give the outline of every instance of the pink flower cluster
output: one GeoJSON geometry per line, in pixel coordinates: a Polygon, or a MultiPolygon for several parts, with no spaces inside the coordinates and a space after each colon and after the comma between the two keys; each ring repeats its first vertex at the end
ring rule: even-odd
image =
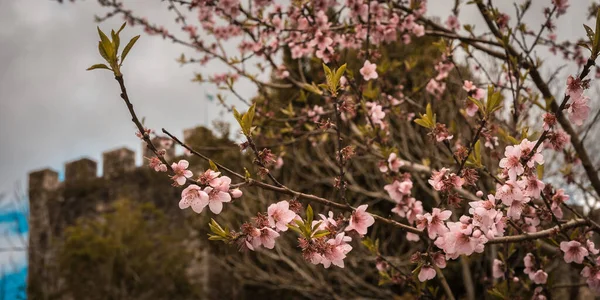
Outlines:
{"type": "Polygon", "coordinates": [[[533,149],[536,143],[525,139],[519,145],[507,146],[504,153],[505,157],[501,159],[499,165],[502,170],[501,176],[508,179],[502,184],[497,184],[495,198],[501,200],[503,204],[508,207],[508,211],[507,215],[514,220],[520,219],[525,205],[533,198],[539,198],[541,193],[545,186],[545,184],[537,178],[536,171],[536,164],[540,165],[544,163],[544,159],[541,153],[541,148],[538,147],[534,153],[533,149]]]}
{"type": "Polygon", "coordinates": [[[432,172],[432,177],[428,181],[433,188],[438,191],[449,191],[454,188],[459,188],[466,183],[464,179],[454,173],[449,173],[450,169],[446,168],[442,168],[441,170],[432,172]]]}
{"type": "MultiPolygon", "coordinates": [[[[213,214],[218,214],[222,211],[223,203],[230,202],[232,198],[238,198],[242,196],[241,190],[237,189],[230,189],[231,178],[224,176],[220,176],[220,172],[217,172],[210,170],[205,171],[197,182],[206,187],[203,188],[195,184],[191,184],[182,191],[179,205],[180,209],[184,209],[191,207],[194,212],[201,213],[207,205],[213,214]]],[[[191,171],[189,174],[191,178],[191,171]]]]}
{"type": "Polygon", "coordinates": [[[528,275],[531,281],[532,281],[536,284],[545,284],[547,280],[548,276],[548,274],[541,269],[541,267],[537,264],[536,264],[536,260],[532,253],[527,253],[525,257],[524,258],[524,264],[525,266],[524,273],[528,275]],[[536,265],[540,268],[536,270],[536,265]]]}
{"type": "Polygon", "coordinates": [[[566,93],[570,98],[567,104],[567,110],[569,118],[573,123],[579,126],[583,125],[583,123],[588,117],[590,110],[588,103],[590,99],[586,96],[583,95],[583,91],[590,83],[582,82],[580,79],[569,76],[567,80],[567,89],[566,93]]]}
{"type": "MultiPolygon", "coordinates": [[[[417,200],[413,197],[411,197],[411,191],[413,184],[409,174],[399,174],[401,175],[390,184],[385,185],[384,188],[388,193],[390,197],[397,205],[391,210],[399,216],[407,219],[410,224],[412,224],[417,220],[417,216],[423,213],[423,209],[422,202],[417,200]]],[[[419,241],[419,236],[413,233],[407,232],[407,239],[413,241],[419,241]]]]}
{"type": "Polygon", "coordinates": [[[404,165],[404,162],[400,159],[398,158],[396,153],[390,153],[390,154],[386,163],[386,161],[381,161],[379,164],[379,169],[382,173],[386,173],[389,171],[395,172],[395,173],[399,172],[400,167],[404,165]]]}
{"type": "Polygon", "coordinates": [[[242,230],[246,233],[246,237],[244,241],[247,248],[254,251],[255,250],[262,246],[268,249],[273,249],[275,245],[275,239],[280,236],[280,232],[284,232],[288,230],[288,224],[298,217],[296,213],[290,209],[290,203],[287,201],[282,201],[269,205],[266,218],[260,214],[256,219],[255,222],[256,227],[246,223],[242,230]]]}

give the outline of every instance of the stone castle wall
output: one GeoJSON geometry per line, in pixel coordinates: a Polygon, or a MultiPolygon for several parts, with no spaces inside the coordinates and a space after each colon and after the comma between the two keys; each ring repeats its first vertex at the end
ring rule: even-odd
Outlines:
{"type": "MultiPolygon", "coordinates": [[[[179,210],[177,206],[180,191],[171,187],[171,182],[166,178],[164,173],[157,173],[146,166],[147,159],[155,155],[143,145],[142,150],[143,166],[136,166],[136,152],[124,147],[102,152],[102,175],[98,176],[98,162],[88,158],[83,158],[65,163],[64,169],[64,181],[60,182],[58,171],[46,168],[29,173],[28,191],[30,206],[29,226],[28,275],[28,299],[47,299],[60,289],[60,279],[56,276],[58,269],[55,250],[60,243],[63,230],[68,226],[74,225],[77,219],[83,217],[93,217],[105,211],[113,201],[124,198],[151,202],[164,211],[174,216],[178,215],[174,210],[179,210]]],[[[175,158],[175,147],[169,138],[157,137],[151,139],[158,149],[165,148],[165,157],[169,161],[175,158]]],[[[185,143],[190,138],[205,134],[205,129],[200,127],[186,131],[185,143]]]]}

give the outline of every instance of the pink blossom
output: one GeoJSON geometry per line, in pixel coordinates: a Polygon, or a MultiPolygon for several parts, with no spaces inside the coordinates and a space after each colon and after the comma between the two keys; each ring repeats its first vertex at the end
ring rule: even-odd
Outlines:
{"type": "Polygon", "coordinates": [[[369,115],[370,119],[373,124],[374,125],[378,125],[382,128],[386,127],[383,121],[383,120],[386,114],[385,113],[382,106],[371,102],[366,104],[368,105],[366,106],[370,107],[369,111],[369,115]]]}
{"type": "Polygon", "coordinates": [[[495,196],[496,199],[500,199],[505,205],[510,206],[514,200],[518,201],[522,201],[524,199],[524,195],[518,183],[512,180],[507,180],[504,185],[500,186],[497,190],[495,196]]]}
{"type": "Polygon", "coordinates": [[[487,238],[478,230],[474,231],[472,225],[461,222],[447,222],[446,224],[448,227],[449,231],[437,238],[434,244],[441,249],[443,249],[447,256],[454,259],[460,255],[466,255],[468,256],[475,252],[480,253],[484,250],[484,245],[487,241],[487,238]]]}
{"type": "Polygon", "coordinates": [[[545,185],[542,181],[540,181],[535,175],[531,175],[526,178],[518,182],[523,190],[525,196],[536,198],[540,198],[541,192],[544,189],[545,185]]]}
{"type": "Polygon", "coordinates": [[[450,170],[447,168],[443,168],[438,171],[433,171],[432,174],[431,179],[428,180],[428,182],[436,191],[448,190],[452,188],[460,188],[465,183],[464,179],[460,177],[453,173],[449,173],[450,170]]]}
{"type": "Polygon", "coordinates": [[[569,118],[575,125],[579,126],[583,125],[583,122],[589,117],[590,108],[588,104],[589,98],[585,96],[580,96],[578,97],[572,97],[569,102],[570,105],[567,110],[569,118]]]}
{"type": "Polygon", "coordinates": [[[596,249],[594,242],[588,239],[587,241],[586,239],[586,246],[589,252],[595,255],[599,254],[600,252],[600,250],[596,249]]]}
{"type": "Polygon", "coordinates": [[[528,197],[524,197],[520,199],[514,199],[511,203],[509,207],[507,212],[507,216],[514,220],[519,220],[523,211],[523,208],[526,203],[530,202],[530,198],[528,197]]]}
{"type": "Polygon", "coordinates": [[[530,168],[534,168],[536,163],[540,165],[544,164],[544,159],[542,154],[541,153],[542,149],[538,147],[534,153],[532,153],[533,148],[534,148],[537,141],[530,141],[527,139],[523,139],[519,145],[520,149],[521,149],[522,157],[525,157],[525,155],[532,155],[526,163],[526,165],[530,168]]]}
{"type": "Polygon", "coordinates": [[[369,60],[365,60],[363,67],[360,70],[360,72],[363,77],[366,81],[373,79],[377,79],[378,75],[376,71],[376,64],[371,63],[369,60]]]}
{"type": "Polygon", "coordinates": [[[416,221],[417,228],[422,230],[426,228],[430,239],[435,239],[439,235],[441,235],[449,231],[447,227],[444,225],[444,221],[448,220],[451,216],[452,212],[448,210],[442,211],[438,208],[433,208],[432,213],[427,213],[423,215],[417,215],[417,223],[416,221]]]}
{"type": "Polygon", "coordinates": [[[198,185],[191,184],[182,191],[181,195],[181,199],[179,203],[180,209],[185,209],[191,206],[193,211],[197,213],[201,213],[206,205],[208,205],[208,201],[209,197],[198,185]]]}
{"type": "Polygon", "coordinates": [[[232,198],[238,198],[242,196],[243,194],[241,190],[237,188],[230,190],[229,192],[232,198]]]}
{"type": "Polygon", "coordinates": [[[531,253],[527,253],[523,259],[525,268],[524,271],[525,274],[530,274],[534,272],[533,268],[534,268],[535,257],[531,253]]]}
{"type": "Polygon", "coordinates": [[[584,258],[589,254],[587,249],[581,245],[581,243],[577,241],[564,241],[560,243],[560,248],[564,253],[564,259],[566,263],[575,262],[579,264],[583,263],[584,258]]]}
{"type": "Polygon", "coordinates": [[[167,170],[167,166],[157,157],[155,156],[149,159],[149,167],[154,169],[157,172],[166,172],[167,170]]]}
{"type": "Polygon", "coordinates": [[[402,217],[406,217],[410,224],[415,221],[418,214],[422,214],[423,210],[422,203],[421,201],[417,201],[414,197],[406,197],[398,203],[396,207],[391,210],[395,213],[402,217]]]}
{"type": "Polygon", "coordinates": [[[279,231],[287,231],[288,227],[286,226],[296,217],[296,213],[289,209],[289,202],[285,201],[280,201],[280,202],[273,204],[269,206],[267,211],[268,215],[269,226],[276,228],[279,231]]]}
{"type": "Polygon", "coordinates": [[[389,168],[394,172],[398,172],[400,167],[404,164],[397,156],[396,153],[390,153],[388,160],[389,168]]]}
{"type": "Polygon", "coordinates": [[[411,180],[405,180],[401,182],[397,180],[393,180],[395,181],[391,184],[385,185],[384,188],[388,193],[393,200],[397,202],[401,202],[405,195],[410,195],[413,184],[411,180]]]}
{"type": "Polygon", "coordinates": [[[412,29],[413,34],[417,37],[420,37],[425,35],[425,29],[423,25],[415,24],[412,29]]]}
{"type": "Polygon", "coordinates": [[[456,15],[450,15],[446,21],[445,23],[448,29],[455,31],[459,29],[460,27],[460,23],[456,15]]]}
{"type": "Polygon", "coordinates": [[[554,214],[558,219],[562,219],[563,215],[562,208],[561,210],[560,205],[571,198],[567,195],[566,196],[564,189],[558,189],[551,199],[551,209],[554,214]]]}
{"type": "Polygon", "coordinates": [[[192,177],[193,173],[189,170],[187,170],[189,163],[187,160],[181,160],[177,163],[173,163],[172,166],[171,166],[175,175],[172,176],[171,179],[174,180],[174,183],[180,186],[185,184],[187,178],[188,178],[192,177]]]}
{"type": "Polygon", "coordinates": [[[568,6],[569,8],[568,0],[552,0],[552,3],[556,6],[557,12],[557,16],[559,16],[566,13],[568,6]]]}
{"type": "Polygon", "coordinates": [[[208,201],[208,205],[210,209],[214,214],[219,214],[222,210],[224,202],[230,202],[232,198],[227,189],[224,191],[218,188],[214,188],[209,186],[204,189],[204,191],[209,197],[208,201]]]}
{"type": "Polygon", "coordinates": [[[419,281],[424,282],[428,280],[432,279],[436,276],[436,272],[434,268],[429,265],[423,265],[418,275],[418,277],[419,281]]]}
{"type": "Polygon", "coordinates": [[[541,269],[534,272],[529,273],[529,276],[532,281],[536,284],[544,284],[547,282],[548,274],[542,270],[541,269]]]}
{"type": "Polygon", "coordinates": [[[416,242],[420,240],[420,236],[417,234],[411,232],[407,232],[406,235],[406,239],[409,241],[416,242]]]}
{"type": "Polygon", "coordinates": [[[329,239],[326,243],[330,245],[322,256],[321,262],[326,269],[332,264],[337,266],[344,269],[344,263],[343,259],[345,259],[347,253],[348,253],[352,250],[352,246],[346,243],[352,240],[352,237],[346,236],[343,232],[336,235],[335,239],[329,239]]]}
{"type": "Polygon", "coordinates": [[[275,239],[281,235],[274,230],[268,227],[265,227],[261,229],[255,229],[253,235],[250,239],[249,244],[247,240],[246,245],[249,249],[254,250],[259,247],[262,246],[268,249],[273,249],[275,245],[275,239]]]}
{"type": "Polygon", "coordinates": [[[478,88],[476,86],[472,81],[467,80],[465,80],[462,87],[466,92],[470,92],[478,88]]]}
{"type": "Polygon", "coordinates": [[[567,79],[567,87],[566,94],[572,98],[578,98],[582,95],[583,91],[582,81],[578,78],[574,78],[574,77],[570,75],[567,79]]]}
{"type": "Polygon", "coordinates": [[[506,169],[511,180],[516,180],[517,175],[523,174],[524,168],[520,161],[522,153],[521,148],[517,145],[513,146],[507,146],[505,149],[504,158],[500,159],[499,166],[502,168],[506,169]]]}
{"type": "Polygon", "coordinates": [[[494,259],[492,269],[492,276],[495,278],[503,278],[505,274],[504,267],[504,263],[500,260],[498,259],[494,259]]]}
{"type": "Polygon", "coordinates": [[[374,224],[375,220],[370,214],[366,212],[368,205],[365,204],[358,207],[352,214],[349,221],[349,225],[346,227],[345,231],[349,231],[354,230],[361,235],[366,235],[368,227],[374,224]]]}

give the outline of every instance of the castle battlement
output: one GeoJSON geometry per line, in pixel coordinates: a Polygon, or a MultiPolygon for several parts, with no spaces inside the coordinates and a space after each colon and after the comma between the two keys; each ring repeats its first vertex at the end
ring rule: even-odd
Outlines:
{"type": "MultiPolygon", "coordinates": [[[[102,177],[97,177],[98,163],[92,159],[85,157],[67,162],[64,166],[64,181],[60,183],[59,176],[59,172],[48,168],[37,170],[29,173],[29,183],[28,185],[30,193],[37,191],[52,191],[57,189],[61,186],[99,178],[110,179],[116,178],[125,173],[131,172],[137,169],[136,162],[136,152],[126,147],[121,147],[102,152],[102,177]]],[[[156,136],[152,138],[152,142],[157,148],[165,150],[165,158],[170,161],[176,156],[176,147],[172,140],[166,136],[156,136]]],[[[189,143],[196,139],[201,139],[208,134],[212,134],[210,130],[202,126],[184,129],[184,142],[189,143]]],[[[154,153],[147,148],[146,144],[142,142],[142,166],[146,163],[147,158],[153,157],[154,153]]]]}

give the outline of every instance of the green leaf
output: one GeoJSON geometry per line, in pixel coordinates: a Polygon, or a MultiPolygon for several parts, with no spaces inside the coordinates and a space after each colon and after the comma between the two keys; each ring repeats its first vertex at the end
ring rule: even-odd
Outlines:
{"type": "Polygon", "coordinates": [[[479,110],[482,114],[483,115],[485,115],[485,108],[483,103],[477,99],[469,96],[468,99],[468,100],[472,102],[477,106],[479,110]]]}
{"type": "Polygon", "coordinates": [[[320,221],[318,222],[313,225],[312,226],[311,231],[315,231],[322,223],[322,221],[320,221]]]}
{"type": "Polygon", "coordinates": [[[242,115],[237,111],[235,107],[232,108],[234,115],[235,119],[237,120],[241,127],[243,127],[242,120],[242,115]]]}
{"type": "MultiPolygon", "coordinates": [[[[253,104],[248,110],[247,112],[242,115],[241,116],[241,122],[239,119],[238,122],[239,122],[243,132],[245,135],[249,136],[251,135],[252,127],[252,123],[254,118],[255,112],[255,104],[253,104]]],[[[239,112],[238,114],[237,112],[238,116],[240,116],[239,112]]],[[[235,116],[235,111],[234,114],[235,116]]]]}
{"type": "Polygon", "coordinates": [[[339,82],[341,78],[344,74],[347,67],[347,64],[343,64],[341,67],[336,70],[333,80],[336,85],[339,85],[339,82]]]}
{"type": "Polygon", "coordinates": [[[119,48],[120,44],[120,39],[117,33],[113,30],[111,30],[112,43],[115,53],[118,53],[119,48]]]}
{"type": "Polygon", "coordinates": [[[217,165],[211,160],[209,160],[209,163],[210,169],[216,172],[218,172],[219,171],[217,165]]]}
{"type": "Polygon", "coordinates": [[[101,46],[104,50],[106,54],[109,59],[108,62],[111,63],[114,58],[114,54],[115,54],[112,43],[111,42],[106,35],[101,31],[99,27],[97,27],[98,33],[100,37],[101,41],[101,46]]]}
{"type": "Polygon", "coordinates": [[[316,232],[315,232],[313,236],[313,238],[318,238],[326,236],[330,234],[330,232],[326,230],[321,230],[316,232]]]}
{"type": "Polygon", "coordinates": [[[584,24],[583,25],[584,29],[585,27],[586,33],[590,42],[593,42],[594,38],[595,35],[593,30],[588,26],[584,24]]]}
{"type": "Polygon", "coordinates": [[[294,231],[300,235],[302,236],[305,234],[296,226],[292,226],[294,225],[287,224],[286,226],[290,229],[294,231]]]}
{"type": "Polygon", "coordinates": [[[109,63],[110,65],[110,60],[108,55],[105,50],[103,46],[102,47],[102,42],[99,42],[98,47],[100,55],[105,59],[105,61],[109,63]]]}
{"type": "Polygon", "coordinates": [[[306,209],[306,213],[307,221],[306,223],[310,225],[308,225],[309,227],[312,223],[314,216],[313,210],[311,206],[312,205],[308,205],[306,209]]]}
{"type": "Polygon", "coordinates": [[[109,67],[104,64],[95,64],[90,67],[86,69],[86,70],[90,71],[88,70],[101,69],[105,69],[112,70],[109,67]]]}
{"type": "Polygon", "coordinates": [[[536,171],[538,179],[541,180],[543,179],[544,171],[544,165],[537,165],[536,171]]]}
{"type": "Polygon", "coordinates": [[[426,128],[431,128],[431,125],[426,121],[422,119],[415,119],[414,122],[419,125],[426,128]]]}
{"type": "Polygon", "coordinates": [[[119,29],[116,34],[119,35],[122,30],[126,27],[127,22],[124,22],[119,29]]]}
{"type": "Polygon", "coordinates": [[[121,57],[121,64],[120,62],[121,66],[127,55],[136,42],[140,37],[140,35],[137,35],[130,40],[123,50],[121,57]]]}
{"type": "Polygon", "coordinates": [[[324,93],[319,89],[320,88],[313,83],[311,84],[304,83],[302,86],[303,89],[310,92],[318,95],[322,95],[324,93]]]}

